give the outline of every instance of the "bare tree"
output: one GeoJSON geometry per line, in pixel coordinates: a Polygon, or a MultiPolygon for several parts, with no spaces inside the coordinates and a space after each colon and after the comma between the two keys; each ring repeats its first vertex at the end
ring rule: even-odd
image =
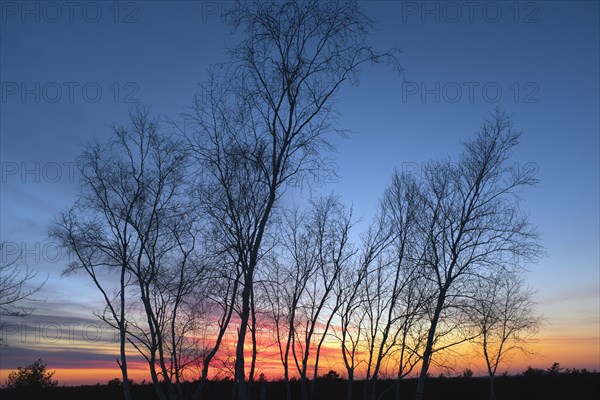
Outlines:
{"type": "Polygon", "coordinates": [[[494,380],[499,364],[515,353],[527,353],[528,340],[536,333],[541,323],[540,317],[536,314],[532,291],[526,287],[522,276],[518,272],[510,271],[499,271],[493,275],[480,280],[473,302],[473,309],[471,315],[480,335],[476,341],[482,351],[486,364],[490,382],[490,399],[495,400],[494,380]]]}
{"type": "Polygon", "coordinates": [[[303,399],[314,397],[321,349],[329,333],[332,321],[341,304],[335,294],[340,277],[348,272],[353,251],[349,238],[351,223],[351,214],[344,210],[337,198],[330,196],[313,202],[309,210],[303,214],[296,210],[286,214],[281,242],[279,255],[272,260],[272,267],[261,281],[261,286],[269,308],[268,312],[274,326],[275,338],[284,371],[284,377],[288,399],[292,398],[290,379],[290,364],[294,366],[299,377],[303,399]]]}
{"type": "Polygon", "coordinates": [[[160,187],[166,184],[167,176],[163,176],[159,173],[156,177],[148,176],[148,185],[156,185],[156,196],[142,207],[146,210],[155,210],[156,216],[141,216],[131,221],[131,225],[135,230],[142,250],[135,261],[130,264],[131,274],[135,283],[135,294],[141,305],[142,318],[136,320],[132,315],[129,319],[128,340],[148,362],[152,379],[160,398],[178,399],[183,397],[181,385],[184,369],[195,360],[184,357],[187,352],[186,334],[192,334],[195,327],[195,309],[188,307],[199,294],[195,290],[204,287],[203,282],[206,278],[205,267],[195,259],[196,235],[194,231],[194,214],[181,203],[174,204],[174,191],[163,197],[159,192],[174,190],[181,183],[174,179],[170,181],[174,186],[168,189],[160,187]],[[161,389],[161,381],[167,387],[164,394],[161,389]]]}
{"type": "Polygon", "coordinates": [[[309,279],[316,269],[316,257],[313,237],[303,230],[303,215],[296,209],[285,214],[281,228],[282,236],[280,254],[273,254],[269,259],[269,268],[265,270],[265,275],[261,280],[262,292],[267,305],[267,312],[274,327],[274,334],[278,349],[279,357],[283,367],[286,396],[288,400],[292,399],[290,375],[291,354],[295,336],[296,319],[300,301],[307,287],[309,279]]]}
{"type": "Polygon", "coordinates": [[[338,284],[336,290],[337,301],[340,305],[338,312],[339,327],[333,326],[332,333],[340,342],[340,348],[344,365],[346,369],[347,376],[346,391],[345,395],[347,400],[351,400],[353,395],[354,378],[356,369],[360,362],[360,345],[363,339],[364,334],[363,330],[365,314],[360,311],[362,302],[360,292],[363,287],[363,281],[366,274],[366,269],[363,264],[369,264],[369,261],[362,262],[371,258],[372,247],[366,246],[370,249],[366,252],[363,250],[358,266],[349,270],[346,274],[340,275],[338,284]]]}
{"type": "Polygon", "coordinates": [[[126,345],[128,340],[147,360],[157,396],[161,399],[178,397],[172,381],[179,383],[182,365],[177,353],[186,329],[179,331],[180,313],[184,300],[194,287],[201,272],[194,261],[195,234],[193,218],[188,218],[189,210],[185,201],[185,183],[186,155],[177,143],[159,134],[157,121],[150,120],[146,111],[132,111],[130,125],[114,126],[112,140],[106,145],[96,143],[87,146],[80,160],[81,182],[81,193],[78,200],[70,210],[61,214],[49,233],[75,256],[64,273],[84,271],[89,275],[104,299],[105,309],[100,318],[118,330],[120,341],[120,356],[118,362],[122,372],[125,398],[131,399],[127,369],[126,345]],[[159,375],[167,383],[167,395],[162,391],[159,375]],[[119,276],[116,283],[114,278],[115,272],[119,276]]]}
{"type": "MultiPolygon", "coordinates": [[[[304,226],[305,235],[312,241],[312,248],[309,252],[309,259],[314,261],[312,270],[306,276],[306,287],[299,300],[298,307],[293,312],[297,314],[295,319],[296,323],[292,328],[294,333],[292,337],[292,352],[301,383],[302,399],[314,398],[316,381],[322,345],[328,336],[332,321],[340,306],[339,297],[335,297],[335,289],[341,275],[345,274],[350,266],[350,260],[354,254],[354,250],[349,240],[351,225],[351,212],[346,212],[337,199],[330,196],[314,203],[304,226]]],[[[303,261],[298,256],[296,260],[303,261]]]]}
{"type": "Polygon", "coordinates": [[[238,290],[241,277],[237,262],[230,258],[230,254],[221,247],[219,231],[212,231],[208,238],[209,248],[206,253],[208,258],[206,262],[210,267],[205,282],[204,290],[201,290],[194,307],[198,327],[195,331],[196,335],[202,334],[202,338],[199,343],[200,382],[193,394],[192,398],[196,400],[201,397],[207,381],[211,364],[215,359],[221,347],[236,307],[236,300],[238,296],[238,290]]]}
{"type": "Polygon", "coordinates": [[[367,276],[373,265],[393,239],[392,231],[388,224],[383,223],[381,214],[378,219],[371,225],[363,238],[359,256],[355,257],[354,268],[349,269],[345,274],[341,275],[336,288],[337,302],[341,305],[338,309],[339,328],[333,327],[333,334],[340,341],[341,347],[342,359],[347,372],[347,383],[346,398],[350,400],[353,395],[353,386],[355,371],[358,365],[364,362],[361,356],[363,343],[367,334],[365,327],[367,314],[363,312],[365,299],[364,292],[366,285],[367,276]]]}
{"type": "Polygon", "coordinates": [[[417,236],[415,231],[418,214],[419,193],[417,184],[411,176],[395,173],[392,182],[385,192],[381,203],[380,212],[376,222],[384,226],[378,230],[385,232],[388,240],[379,256],[374,260],[373,267],[365,276],[363,311],[366,316],[365,324],[368,357],[366,361],[365,398],[377,399],[377,382],[385,363],[392,362],[392,356],[396,351],[400,352],[399,366],[395,368],[400,378],[412,370],[415,352],[409,341],[412,326],[420,317],[426,300],[424,286],[418,267],[420,262],[418,248],[414,242],[417,236]]]}
{"type": "Polygon", "coordinates": [[[518,265],[536,256],[540,248],[536,241],[538,236],[519,207],[519,192],[522,188],[533,185],[538,181],[531,170],[516,168],[508,163],[512,150],[518,143],[519,134],[513,130],[510,119],[498,110],[490,120],[486,121],[475,138],[465,144],[465,150],[456,164],[449,161],[432,162],[426,166],[421,187],[421,202],[425,205],[420,219],[421,250],[423,255],[423,273],[434,285],[436,292],[431,307],[430,323],[416,394],[416,400],[423,400],[424,385],[432,354],[436,351],[461,341],[452,339],[450,334],[461,323],[443,315],[461,308],[476,288],[475,284],[481,276],[510,265],[518,265]],[[439,347],[433,347],[440,336],[444,336],[439,347]]]}
{"type": "Polygon", "coordinates": [[[262,246],[272,227],[271,221],[287,183],[320,164],[322,150],[331,148],[326,135],[340,131],[333,126],[335,96],[345,81],[356,82],[360,65],[370,62],[395,61],[392,52],[377,54],[364,42],[372,27],[372,22],[359,11],[355,2],[310,0],[301,2],[291,1],[239,2],[229,17],[236,28],[244,30],[249,36],[230,52],[231,62],[214,74],[210,84],[206,86],[202,95],[197,97],[192,117],[195,123],[195,132],[190,141],[198,157],[200,174],[206,179],[202,191],[206,196],[207,212],[222,229],[224,245],[233,254],[241,276],[240,299],[241,307],[236,356],[236,377],[239,399],[247,397],[244,347],[252,310],[252,297],[256,269],[269,246],[262,246]]]}
{"type": "Polygon", "coordinates": [[[23,268],[19,262],[21,257],[19,253],[7,248],[11,244],[7,242],[0,242],[0,316],[10,316],[23,317],[31,314],[34,309],[23,303],[29,301],[35,301],[35,295],[45,285],[45,280],[38,284],[33,284],[37,276],[37,272],[27,267],[23,268]],[[10,255],[8,253],[14,254],[14,258],[9,259],[10,255]]]}

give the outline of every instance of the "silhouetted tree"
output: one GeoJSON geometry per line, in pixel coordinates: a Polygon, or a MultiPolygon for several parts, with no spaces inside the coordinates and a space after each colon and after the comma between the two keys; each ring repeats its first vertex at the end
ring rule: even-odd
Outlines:
{"type": "Polygon", "coordinates": [[[474,284],[480,277],[526,261],[537,256],[540,247],[537,243],[537,234],[531,227],[526,216],[520,211],[518,193],[522,188],[533,185],[537,182],[532,170],[516,168],[508,163],[512,150],[518,143],[519,134],[513,130],[510,119],[498,110],[490,120],[486,121],[475,138],[465,144],[465,149],[458,162],[444,161],[433,162],[425,165],[421,187],[421,200],[423,212],[419,219],[423,260],[423,273],[434,284],[435,296],[431,306],[431,318],[417,387],[416,400],[423,400],[424,386],[432,355],[438,348],[434,347],[441,330],[446,338],[442,347],[448,347],[448,332],[462,325],[444,315],[452,312],[460,318],[460,310],[476,288],[474,284]]]}
{"type": "Polygon", "coordinates": [[[322,345],[328,336],[332,321],[341,304],[335,294],[335,289],[341,275],[345,274],[349,267],[354,250],[349,240],[351,225],[351,212],[346,211],[336,198],[330,196],[314,203],[304,223],[304,232],[312,248],[307,252],[297,247],[302,243],[297,243],[294,252],[301,257],[293,256],[296,261],[308,265],[313,264],[306,275],[306,289],[300,298],[296,311],[295,326],[293,327],[292,352],[295,364],[300,377],[302,399],[312,399],[315,395],[315,388],[322,345]],[[302,257],[308,255],[308,264],[302,257]],[[312,382],[308,388],[308,381],[312,382]]]}
{"type": "Polygon", "coordinates": [[[27,388],[40,388],[53,387],[58,385],[58,381],[51,379],[55,373],[47,371],[46,362],[45,364],[41,358],[26,367],[18,367],[18,369],[9,373],[6,383],[7,387],[16,389],[27,388]]]}
{"type": "Polygon", "coordinates": [[[202,184],[199,191],[215,230],[222,238],[223,251],[229,253],[241,276],[240,317],[237,339],[235,375],[239,400],[247,397],[245,359],[246,335],[250,326],[256,269],[269,246],[262,247],[272,228],[272,219],[287,184],[320,165],[322,151],[331,147],[327,139],[329,133],[338,131],[333,124],[335,99],[341,85],[347,81],[356,82],[360,66],[368,62],[395,61],[392,53],[376,53],[364,42],[372,27],[372,22],[359,11],[356,2],[311,0],[299,2],[295,1],[239,2],[229,16],[234,26],[249,36],[230,51],[230,61],[224,68],[214,71],[210,82],[196,99],[193,116],[195,131],[190,141],[198,158],[202,184]]]}
{"type": "Polygon", "coordinates": [[[23,302],[35,300],[34,296],[43,286],[45,282],[37,284],[31,285],[37,276],[37,273],[28,267],[23,267],[19,264],[20,254],[10,260],[7,247],[10,244],[6,242],[0,242],[0,316],[16,316],[21,317],[29,315],[34,310],[23,302]]]}
{"type": "Polygon", "coordinates": [[[545,373],[545,371],[541,369],[537,368],[534,368],[530,366],[528,366],[526,370],[522,372],[523,376],[531,378],[532,377],[536,377],[543,376],[545,373]]]}
{"type": "Polygon", "coordinates": [[[110,380],[107,383],[108,386],[116,386],[120,387],[122,384],[122,380],[118,378],[114,378],[110,380]]]}
{"type": "Polygon", "coordinates": [[[323,375],[323,379],[330,380],[338,380],[340,379],[340,375],[334,370],[330,370],[325,374],[323,375]]]}
{"type": "Polygon", "coordinates": [[[81,176],[81,194],[73,207],[60,215],[51,230],[51,235],[74,255],[75,260],[69,264],[64,273],[86,271],[105,300],[105,309],[100,318],[119,331],[120,345],[120,360],[125,398],[131,399],[127,373],[126,341],[132,344],[147,361],[157,396],[161,399],[177,397],[182,370],[182,340],[190,328],[188,319],[182,315],[186,300],[199,283],[203,270],[194,258],[195,238],[194,214],[190,212],[185,196],[186,155],[182,148],[174,141],[159,133],[158,121],[149,119],[147,111],[135,110],[128,125],[114,127],[112,139],[106,144],[97,143],[88,145],[79,161],[81,176]],[[118,284],[114,287],[113,273],[119,274],[118,284]],[[163,392],[161,381],[165,382],[167,394],[163,392]]]}
{"type": "Polygon", "coordinates": [[[286,396],[287,400],[292,400],[292,389],[290,383],[290,365],[292,365],[291,354],[295,338],[296,318],[299,313],[299,303],[307,288],[308,282],[315,269],[314,237],[308,234],[304,228],[304,215],[297,208],[285,214],[280,229],[282,236],[280,254],[275,253],[268,259],[269,267],[260,281],[269,317],[274,328],[274,335],[283,369],[283,377],[286,389],[286,396]]]}
{"type": "MultiPolygon", "coordinates": [[[[122,387],[123,382],[122,381],[120,378],[114,378],[107,381],[107,386],[111,386],[122,387]]],[[[134,385],[134,381],[130,379],[129,381],[129,385],[132,386],[134,385]]],[[[146,383],[143,380],[141,384],[143,385],[146,383]]]]}
{"type": "Polygon", "coordinates": [[[241,277],[237,262],[224,250],[220,243],[221,237],[218,232],[213,231],[204,238],[208,246],[206,263],[212,266],[208,270],[209,274],[204,282],[206,283],[203,297],[198,298],[195,307],[195,313],[198,323],[193,336],[201,336],[198,342],[199,350],[200,382],[193,394],[193,399],[198,400],[202,395],[208,379],[211,364],[219,351],[236,307],[236,300],[238,296],[238,290],[241,277]]]}
{"type": "Polygon", "coordinates": [[[343,207],[335,197],[330,196],[313,202],[308,210],[302,214],[297,210],[286,214],[283,225],[280,252],[261,281],[265,297],[269,306],[269,313],[275,328],[275,337],[284,371],[284,378],[288,400],[292,397],[290,382],[290,363],[295,366],[301,382],[302,399],[313,397],[316,383],[321,347],[328,336],[331,323],[340,304],[335,295],[335,290],[340,276],[347,272],[353,252],[349,239],[351,216],[343,207]]]}
{"type": "Polygon", "coordinates": [[[551,376],[555,376],[559,375],[564,368],[560,367],[560,363],[556,362],[554,362],[551,367],[547,369],[547,374],[551,376]]]}
{"type": "Polygon", "coordinates": [[[362,329],[363,325],[364,313],[359,312],[360,303],[358,292],[362,286],[362,280],[364,276],[364,268],[355,268],[340,278],[340,282],[336,294],[340,299],[339,301],[341,305],[338,310],[339,328],[332,327],[333,334],[340,342],[340,348],[344,365],[346,369],[346,399],[351,400],[353,395],[354,378],[355,370],[359,363],[359,348],[362,338],[363,333],[362,329]]]}
{"type": "Polygon", "coordinates": [[[391,232],[386,225],[377,222],[371,225],[362,241],[362,245],[354,262],[354,266],[345,273],[339,276],[339,281],[336,287],[336,301],[341,305],[338,309],[339,328],[332,327],[333,334],[340,341],[342,358],[347,374],[346,400],[350,400],[353,395],[354,376],[356,367],[365,360],[361,359],[362,347],[366,336],[365,325],[366,313],[363,312],[364,291],[368,272],[373,264],[390,241],[391,232]]]}
{"type": "Polygon", "coordinates": [[[494,380],[499,364],[504,361],[512,354],[518,352],[522,353],[527,352],[527,340],[537,332],[541,321],[535,312],[535,305],[532,292],[525,285],[523,278],[517,272],[500,270],[493,275],[480,280],[473,301],[473,309],[471,315],[479,334],[475,341],[481,348],[486,364],[490,382],[490,399],[495,400],[494,380]]]}
{"type": "Polygon", "coordinates": [[[419,193],[417,184],[413,177],[395,173],[392,182],[385,192],[380,207],[379,215],[375,220],[384,227],[378,229],[387,237],[385,245],[366,273],[363,292],[362,311],[366,316],[364,329],[367,346],[366,373],[364,389],[364,398],[377,399],[377,382],[383,368],[398,363],[393,368],[398,374],[397,386],[403,377],[410,373],[419,359],[417,351],[420,345],[418,325],[423,313],[423,307],[427,300],[426,282],[422,278],[418,268],[421,256],[415,243],[417,226],[419,193]],[[398,353],[398,358],[393,357],[398,353]]]}

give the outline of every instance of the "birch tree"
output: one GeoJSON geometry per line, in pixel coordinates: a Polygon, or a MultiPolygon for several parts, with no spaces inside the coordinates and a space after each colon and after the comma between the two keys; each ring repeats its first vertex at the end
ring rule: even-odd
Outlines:
{"type": "Polygon", "coordinates": [[[194,219],[185,201],[185,174],[187,165],[185,152],[178,143],[160,134],[157,120],[149,119],[147,111],[137,110],[131,113],[130,123],[122,126],[115,125],[111,138],[106,144],[94,143],[87,145],[79,161],[81,176],[81,190],[79,198],[72,208],[60,214],[50,232],[73,256],[74,260],[65,268],[65,273],[86,272],[104,300],[105,309],[98,317],[119,331],[120,355],[118,361],[122,374],[125,399],[131,399],[127,366],[127,342],[135,347],[147,361],[156,393],[160,399],[181,397],[181,393],[173,384],[181,384],[182,360],[178,356],[185,333],[177,325],[185,298],[196,285],[201,272],[194,261],[195,237],[194,219]],[[163,392],[161,381],[167,384],[167,392],[163,392]]]}
{"type": "Polygon", "coordinates": [[[527,353],[528,342],[537,331],[541,323],[541,318],[536,314],[532,291],[526,286],[521,273],[514,271],[500,271],[493,275],[481,280],[473,302],[472,316],[474,325],[477,327],[479,335],[476,342],[485,360],[490,384],[490,390],[489,395],[491,400],[495,399],[494,379],[499,365],[516,353],[527,353]]]}
{"type": "Polygon", "coordinates": [[[434,284],[435,296],[432,303],[428,332],[416,393],[416,400],[423,400],[424,386],[432,355],[437,351],[461,340],[452,340],[450,334],[461,323],[443,315],[463,315],[459,310],[476,288],[476,282],[482,276],[509,266],[520,265],[538,256],[540,248],[537,242],[538,235],[529,223],[527,215],[521,211],[519,194],[522,189],[536,184],[537,180],[532,170],[517,168],[509,162],[512,151],[518,145],[519,133],[515,131],[509,118],[498,110],[490,119],[485,122],[475,138],[465,143],[463,152],[457,162],[443,161],[428,163],[423,172],[421,201],[425,210],[420,218],[421,243],[423,256],[423,274],[434,284]],[[444,334],[443,340],[439,340],[441,330],[444,334]]]}
{"type": "Polygon", "coordinates": [[[269,246],[264,246],[265,238],[270,236],[273,216],[277,213],[287,183],[310,173],[322,163],[323,151],[331,148],[329,135],[341,131],[334,125],[336,96],[344,83],[357,83],[358,71],[363,64],[384,61],[396,62],[392,52],[377,53],[365,42],[373,24],[358,8],[356,2],[311,0],[299,2],[293,1],[239,2],[229,17],[235,28],[247,35],[230,53],[229,63],[214,70],[209,83],[197,98],[190,114],[193,133],[187,135],[198,159],[198,171],[204,177],[202,191],[207,214],[223,229],[224,246],[234,254],[240,276],[240,315],[237,337],[235,377],[239,399],[247,398],[245,348],[251,319],[252,301],[256,271],[269,246]]]}

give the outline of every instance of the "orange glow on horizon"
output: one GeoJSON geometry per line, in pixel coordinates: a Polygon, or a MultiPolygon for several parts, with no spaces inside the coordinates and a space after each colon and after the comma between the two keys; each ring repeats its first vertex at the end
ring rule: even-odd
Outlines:
{"type": "MultiPolygon", "coordinates": [[[[544,332],[531,342],[529,355],[515,354],[499,366],[497,374],[507,371],[511,374],[521,373],[529,366],[536,368],[547,369],[555,362],[559,362],[562,368],[585,368],[591,371],[600,369],[600,340],[592,335],[583,337],[566,337],[553,332],[544,332]]],[[[53,361],[46,359],[48,371],[56,371],[54,378],[58,380],[60,385],[104,384],[114,378],[122,378],[116,361],[94,363],[90,361],[82,361],[79,365],[75,362],[61,363],[57,357],[53,361]]],[[[463,345],[453,348],[451,353],[446,354],[443,364],[450,364],[450,370],[435,366],[436,356],[430,370],[432,377],[441,374],[458,376],[467,368],[471,369],[475,375],[486,375],[486,370],[484,361],[477,349],[470,345],[463,345]]],[[[270,339],[259,341],[255,376],[256,380],[262,372],[270,380],[283,379],[283,370],[277,345],[270,339]]],[[[338,341],[328,340],[322,347],[319,362],[319,375],[323,375],[332,369],[339,373],[341,377],[346,377],[346,369],[343,363],[338,341]]],[[[222,369],[222,361],[226,359],[229,364],[233,363],[235,347],[235,336],[227,335],[209,373],[209,379],[220,378],[230,374],[231,368],[222,369]]],[[[150,378],[147,364],[142,361],[129,359],[128,364],[129,377],[138,383],[144,380],[149,382],[150,378]]],[[[112,352],[116,359],[118,352],[113,344],[106,346],[88,346],[86,350],[91,354],[112,352]]],[[[293,357],[290,352],[290,376],[298,376],[293,357]]],[[[0,382],[4,384],[11,369],[0,369],[0,382]]],[[[251,354],[251,346],[247,345],[246,352],[247,372],[249,369],[251,354]]],[[[355,371],[356,380],[364,377],[364,365],[355,371]]],[[[313,349],[309,363],[308,374],[312,377],[314,354],[313,349]]],[[[388,370],[383,372],[394,376],[394,366],[389,366],[388,370]]],[[[420,370],[417,365],[409,376],[414,377],[420,370]]],[[[186,378],[193,379],[198,376],[190,372],[186,378]]]]}
{"type": "MultiPolygon", "coordinates": [[[[116,378],[122,379],[121,372],[116,364],[114,368],[53,368],[48,364],[48,372],[55,372],[53,379],[58,380],[59,386],[96,385],[96,383],[105,384],[110,380],[116,378]]],[[[146,366],[142,365],[135,365],[128,369],[129,379],[133,379],[137,384],[144,380],[149,381],[150,377],[146,366]]],[[[4,384],[11,370],[5,369],[0,369],[0,381],[4,384]]]]}

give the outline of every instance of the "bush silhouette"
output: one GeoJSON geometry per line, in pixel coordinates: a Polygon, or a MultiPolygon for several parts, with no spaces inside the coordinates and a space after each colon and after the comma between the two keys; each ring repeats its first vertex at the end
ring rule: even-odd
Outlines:
{"type": "Polygon", "coordinates": [[[473,372],[472,370],[467,368],[463,371],[462,376],[464,378],[472,378],[473,376],[473,372]]]}
{"type": "Polygon", "coordinates": [[[48,372],[46,369],[46,365],[41,358],[26,367],[18,367],[17,371],[12,371],[8,376],[7,383],[7,387],[12,388],[41,388],[57,386],[58,382],[57,380],[51,380],[55,372],[48,372]]]}
{"type": "Polygon", "coordinates": [[[340,379],[340,376],[337,372],[333,370],[329,370],[328,373],[324,374],[323,377],[324,379],[331,380],[336,380],[340,379]]]}

